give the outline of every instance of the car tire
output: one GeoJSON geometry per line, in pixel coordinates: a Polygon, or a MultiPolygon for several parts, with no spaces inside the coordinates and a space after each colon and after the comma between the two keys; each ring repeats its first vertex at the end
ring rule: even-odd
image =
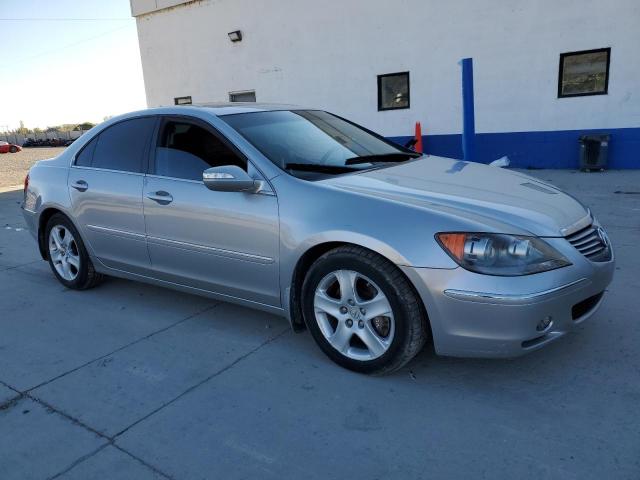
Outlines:
{"type": "Polygon", "coordinates": [[[397,267],[385,258],[372,251],[355,246],[342,246],[325,253],[308,270],[302,288],[302,308],[305,322],[316,342],[326,355],[339,365],[356,372],[381,375],[393,372],[404,366],[424,347],[429,335],[428,321],[421,301],[411,284],[397,267]]]}
{"type": "Polygon", "coordinates": [[[49,264],[56,278],[66,287],[70,289],[81,290],[92,288],[102,281],[103,275],[97,272],[89,256],[79,233],[69,218],[62,214],[54,214],[47,223],[44,238],[49,264]]]}
{"type": "Polygon", "coordinates": [[[9,149],[10,153],[16,153],[18,150],[16,146],[11,146],[9,149]]]}

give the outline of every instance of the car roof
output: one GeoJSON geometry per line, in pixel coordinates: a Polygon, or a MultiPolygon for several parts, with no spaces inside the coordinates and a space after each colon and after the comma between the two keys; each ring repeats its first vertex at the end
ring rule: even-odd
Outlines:
{"type": "Polygon", "coordinates": [[[166,113],[170,111],[173,113],[178,113],[185,110],[196,110],[203,111],[216,116],[220,116],[244,113],[271,111],[296,110],[318,110],[316,109],[306,108],[298,105],[286,104],[279,104],[248,102],[224,102],[216,103],[212,102],[210,103],[198,103],[176,106],[154,107],[136,112],[131,112],[131,114],[156,113],[166,113]]]}
{"type": "Polygon", "coordinates": [[[235,102],[233,103],[208,103],[173,106],[152,107],[147,109],[129,112],[113,117],[99,125],[100,130],[119,121],[149,115],[176,115],[185,114],[188,112],[200,112],[219,117],[227,115],[269,111],[312,110],[320,110],[316,108],[307,108],[295,105],[281,104],[274,104],[250,102],[246,103],[235,102]]]}
{"type": "Polygon", "coordinates": [[[205,109],[216,116],[220,116],[243,113],[285,110],[300,110],[304,107],[288,104],[277,104],[248,102],[223,102],[219,103],[198,103],[186,106],[184,107],[193,108],[198,108],[205,109]]]}

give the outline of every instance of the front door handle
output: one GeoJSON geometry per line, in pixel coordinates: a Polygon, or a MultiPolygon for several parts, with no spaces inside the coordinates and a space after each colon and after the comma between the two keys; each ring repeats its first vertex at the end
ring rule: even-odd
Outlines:
{"type": "Polygon", "coordinates": [[[158,191],[156,192],[148,193],[146,197],[162,205],[168,205],[173,201],[173,197],[168,192],[164,191],[158,191]]]}
{"type": "Polygon", "coordinates": [[[87,190],[88,189],[88,185],[86,181],[82,180],[78,180],[71,184],[71,187],[79,191],[79,192],[83,192],[87,190]]]}

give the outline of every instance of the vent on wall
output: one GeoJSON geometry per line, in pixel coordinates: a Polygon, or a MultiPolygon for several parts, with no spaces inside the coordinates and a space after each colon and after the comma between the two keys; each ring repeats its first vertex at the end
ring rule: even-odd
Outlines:
{"type": "Polygon", "coordinates": [[[177,105],[188,105],[192,104],[192,97],[190,96],[185,96],[183,97],[175,97],[174,100],[174,104],[177,105]]]}
{"type": "Polygon", "coordinates": [[[229,102],[256,102],[256,94],[254,90],[249,91],[229,92],[229,102]]]}

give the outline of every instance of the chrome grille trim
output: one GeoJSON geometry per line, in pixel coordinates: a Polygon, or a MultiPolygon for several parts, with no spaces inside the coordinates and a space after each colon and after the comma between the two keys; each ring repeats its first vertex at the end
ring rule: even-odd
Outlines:
{"type": "Polygon", "coordinates": [[[582,254],[587,258],[591,258],[598,255],[607,249],[607,245],[603,243],[603,242],[598,233],[598,229],[591,224],[589,226],[570,235],[565,236],[566,240],[570,243],[582,254]]]}
{"type": "Polygon", "coordinates": [[[598,253],[599,253],[604,250],[605,247],[601,246],[597,246],[587,250],[581,251],[586,257],[589,257],[598,253]]]}
{"type": "Polygon", "coordinates": [[[585,250],[590,248],[601,244],[600,240],[589,237],[587,240],[582,241],[573,244],[574,246],[575,247],[581,250],[585,250]]]}
{"type": "Polygon", "coordinates": [[[572,235],[566,237],[573,245],[580,243],[584,239],[590,237],[596,233],[595,229],[590,226],[585,229],[578,232],[572,235]]]}

